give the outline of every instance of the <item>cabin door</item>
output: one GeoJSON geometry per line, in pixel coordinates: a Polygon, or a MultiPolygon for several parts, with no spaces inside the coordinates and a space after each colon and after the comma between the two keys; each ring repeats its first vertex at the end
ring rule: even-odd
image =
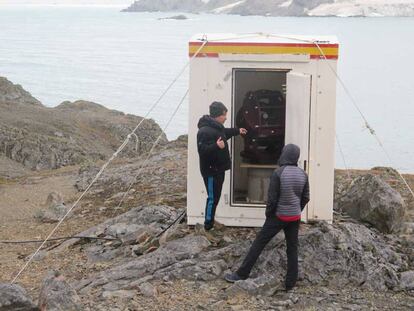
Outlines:
{"type": "Polygon", "coordinates": [[[311,76],[306,74],[291,72],[287,73],[286,113],[285,132],[285,144],[293,143],[299,146],[301,151],[299,162],[299,166],[307,171],[308,169],[309,147],[310,114],[311,100],[311,76]]]}

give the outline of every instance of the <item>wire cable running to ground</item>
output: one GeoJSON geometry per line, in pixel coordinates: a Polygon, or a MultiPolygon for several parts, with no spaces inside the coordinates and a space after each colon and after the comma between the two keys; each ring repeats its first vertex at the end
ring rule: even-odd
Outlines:
{"type": "Polygon", "coordinates": [[[184,209],[184,211],[169,225],[159,233],[155,236],[157,238],[161,236],[161,235],[167,231],[174,225],[177,223],[179,223],[183,217],[184,217],[186,213],[186,209],[184,209]]]}
{"type": "MultiPolygon", "coordinates": [[[[115,238],[94,237],[89,236],[73,236],[62,237],[50,238],[47,242],[53,241],[64,240],[68,240],[73,238],[82,239],[100,240],[111,241],[120,241],[119,239],[115,238]]],[[[42,240],[0,240],[0,244],[20,244],[37,243],[41,243],[44,241],[42,240]]]]}
{"type": "Polygon", "coordinates": [[[312,42],[317,46],[321,54],[331,70],[332,71],[343,88],[356,109],[359,113],[362,119],[364,120],[366,128],[368,129],[370,133],[375,139],[386,156],[389,162],[389,165],[394,168],[405,185],[411,194],[414,199],[414,192],[403,175],[400,172],[395,165],[395,164],[388,152],[385,148],[381,140],[378,135],[368,122],[367,118],[365,116],[343,81],[340,77],[335,69],[333,68],[325,54],[319,45],[316,41],[312,42]]]}
{"type": "Polygon", "coordinates": [[[348,179],[351,180],[351,177],[349,169],[347,165],[346,159],[340,143],[339,138],[336,132],[336,142],[338,146],[344,166],[347,173],[348,179]]]}
{"type": "MultiPolygon", "coordinates": [[[[200,52],[208,42],[207,39],[194,54],[179,73],[168,86],[146,114],[137,125],[130,134],[127,135],[127,137],[121,145],[105,164],[101,168],[100,170],[92,181],[67,212],[59,221],[57,224],[38,248],[31,256],[21,269],[12,280],[11,284],[14,284],[19,277],[32,261],[33,259],[51,237],[66,218],[82,199],[94,184],[99,178],[107,167],[118,155],[126,146],[132,136],[139,127],[154,109],[171,88],[176,82],[193,60],[200,52]]],[[[161,133],[160,137],[156,140],[155,144],[157,144],[163,133],[161,133]]],[[[186,94],[187,96],[188,90],[186,94]]]]}
{"type": "MultiPolygon", "coordinates": [[[[160,136],[155,142],[152,147],[143,163],[140,166],[137,173],[132,180],[127,189],[124,193],[119,203],[116,208],[119,208],[124,201],[126,196],[129,192],[136,181],[138,177],[141,173],[146,164],[150,158],[153,152],[159,141],[162,136],[160,136]]],[[[189,92],[188,88],[186,92],[184,95],[181,99],[179,103],[176,107],[173,113],[170,117],[165,126],[163,130],[164,133],[169,126],[185,100],[189,92]]]]}
{"type": "Polygon", "coordinates": [[[181,70],[175,77],[172,81],[151,107],[144,117],[142,119],[128,136],[131,137],[131,135],[134,135],[136,131],[139,127],[150,114],[156,107],[161,101],[168,92],[181,76],[189,65],[190,65],[193,60],[200,52],[208,42],[207,39],[194,54],[186,63],[181,70]]]}
{"type": "Polygon", "coordinates": [[[371,125],[369,123],[366,117],[358,105],[356,101],[349,90],[346,85],[337,72],[332,66],[327,57],[322,49],[319,44],[322,43],[315,40],[308,40],[301,38],[297,38],[290,36],[277,35],[273,34],[269,34],[259,33],[265,36],[281,38],[298,41],[310,43],[315,45],[318,49],[323,59],[324,59],[344,90],[346,94],[364,122],[366,127],[370,133],[375,139],[386,156],[388,160],[390,166],[394,168],[397,172],[400,178],[403,182],[411,194],[414,199],[414,191],[408,183],[406,179],[400,172],[395,165],[395,164],[378,135],[371,125]]]}

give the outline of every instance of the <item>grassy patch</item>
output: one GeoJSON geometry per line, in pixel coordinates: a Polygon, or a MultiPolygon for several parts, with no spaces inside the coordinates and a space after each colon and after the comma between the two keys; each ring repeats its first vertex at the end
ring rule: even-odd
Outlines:
{"type": "Polygon", "coordinates": [[[3,184],[8,184],[8,180],[4,179],[5,178],[0,177],[0,185],[3,184]]]}

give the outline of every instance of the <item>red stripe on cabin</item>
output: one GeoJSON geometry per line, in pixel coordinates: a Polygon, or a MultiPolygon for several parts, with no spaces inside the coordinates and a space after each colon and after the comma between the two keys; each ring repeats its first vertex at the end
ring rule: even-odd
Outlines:
{"type": "MultiPolygon", "coordinates": [[[[219,53],[204,53],[200,52],[196,57],[219,57],[219,53]]],[[[190,53],[189,56],[192,57],[193,57],[195,53],[190,53]]]]}
{"type": "MultiPolygon", "coordinates": [[[[310,55],[310,58],[313,59],[323,59],[325,58],[321,55],[310,55]]],[[[338,59],[338,55],[325,55],[326,59],[338,59]]]]}

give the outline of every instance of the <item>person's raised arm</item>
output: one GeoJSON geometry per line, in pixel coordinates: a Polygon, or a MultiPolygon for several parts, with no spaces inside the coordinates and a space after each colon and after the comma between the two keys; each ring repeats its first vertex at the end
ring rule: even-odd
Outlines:
{"type": "Polygon", "coordinates": [[[247,134],[247,130],[243,128],[226,128],[224,129],[227,140],[235,136],[239,135],[243,135],[247,134]]]}

